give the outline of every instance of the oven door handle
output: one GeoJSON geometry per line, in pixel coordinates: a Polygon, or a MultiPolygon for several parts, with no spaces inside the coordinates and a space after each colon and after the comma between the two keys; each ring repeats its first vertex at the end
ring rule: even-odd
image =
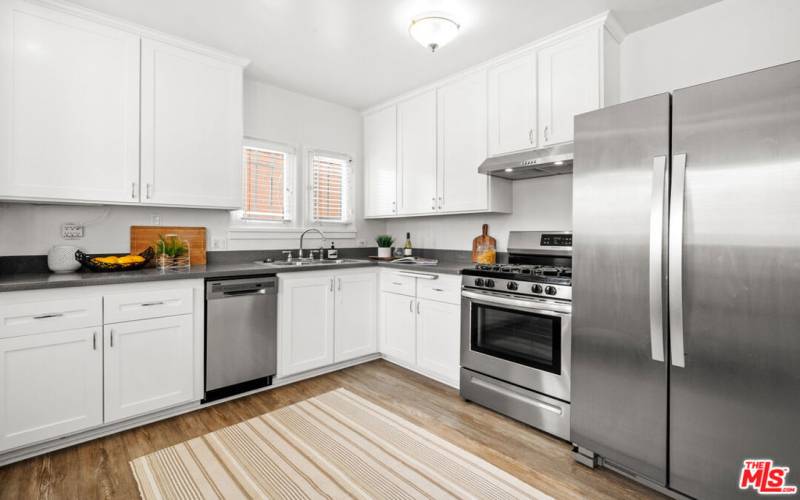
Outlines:
{"type": "Polygon", "coordinates": [[[558,310],[547,307],[554,305],[536,301],[517,299],[506,297],[501,297],[468,291],[462,290],[461,296],[474,302],[492,305],[499,305],[528,310],[539,313],[560,316],[565,316],[570,314],[571,310],[571,306],[566,306],[567,310],[558,310]]]}

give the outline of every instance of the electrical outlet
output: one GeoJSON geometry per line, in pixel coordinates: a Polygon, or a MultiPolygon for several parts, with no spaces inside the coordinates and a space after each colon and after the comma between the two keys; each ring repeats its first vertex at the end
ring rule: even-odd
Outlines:
{"type": "Polygon", "coordinates": [[[224,238],[213,238],[212,241],[212,249],[215,250],[225,250],[227,247],[227,240],[224,238]]]}
{"type": "Polygon", "coordinates": [[[162,224],[161,217],[159,214],[152,214],[151,217],[151,224],[156,226],[160,226],[162,224]]]}
{"type": "Polygon", "coordinates": [[[358,240],[358,246],[360,247],[364,247],[366,246],[366,242],[363,240],[358,240]]]}
{"type": "Polygon", "coordinates": [[[70,240],[81,239],[84,237],[84,226],[82,225],[71,223],[62,224],[61,229],[62,238],[66,240],[70,240]]]}

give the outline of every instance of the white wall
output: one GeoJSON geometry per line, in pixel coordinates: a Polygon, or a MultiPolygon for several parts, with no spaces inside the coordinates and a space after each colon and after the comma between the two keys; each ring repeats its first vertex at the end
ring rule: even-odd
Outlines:
{"type": "MultiPolygon", "coordinates": [[[[30,255],[45,254],[51,245],[68,243],[96,253],[128,252],[129,246],[129,226],[134,225],[150,225],[152,216],[160,215],[162,225],[183,225],[206,226],[209,234],[209,249],[213,240],[222,239],[229,249],[266,249],[297,248],[297,237],[293,235],[286,239],[252,240],[228,240],[229,216],[228,211],[142,207],[100,207],[18,204],[0,204],[0,255],[30,255]],[[60,237],[61,223],[86,223],[84,239],[67,242],[60,237]]],[[[244,125],[245,135],[272,141],[292,144],[301,149],[317,148],[350,154],[354,158],[355,192],[361,193],[362,120],[359,113],[351,109],[260,83],[245,81],[244,98],[244,125]]],[[[361,240],[371,245],[375,235],[383,231],[385,223],[360,219],[364,206],[360,202],[356,209],[356,224],[358,232],[355,239],[336,239],[337,247],[357,246],[361,240]]]]}
{"type": "Polygon", "coordinates": [[[621,96],[623,101],[639,98],[800,59],[800,0],[726,0],[628,35],[621,45],[621,96]]]}
{"type": "Polygon", "coordinates": [[[499,251],[506,251],[508,232],[512,230],[572,230],[572,175],[567,175],[517,181],[513,182],[513,214],[458,215],[393,219],[387,222],[387,232],[395,237],[397,244],[403,245],[406,232],[410,232],[413,245],[420,248],[471,250],[472,239],[480,234],[482,223],[488,223],[490,236],[496,237],[499,251]]]}

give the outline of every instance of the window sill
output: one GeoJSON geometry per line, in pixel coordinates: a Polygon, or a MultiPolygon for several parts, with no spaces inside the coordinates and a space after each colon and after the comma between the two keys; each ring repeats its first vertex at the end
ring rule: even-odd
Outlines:
{"type": "MultiPolygon", "coordinates": [[[[241,225],[239,226],[231,226],[228,230],[228,238],[230,241],[241,240],[274,240],[299,239],[302,233],[308,228],[286,227],[274,227],[247,225],[241,225]]],[[[356,229],[351,225],[338,227],[324,226],[310,226],[323,232],[328,240],[347,239],[355,239],[357,235],[356,229]]]]}

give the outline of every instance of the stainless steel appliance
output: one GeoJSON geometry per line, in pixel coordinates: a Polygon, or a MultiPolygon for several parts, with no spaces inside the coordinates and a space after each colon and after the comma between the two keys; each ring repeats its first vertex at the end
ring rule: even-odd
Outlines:
{"type": "Polygon", "coordinates": [[[277,277],[262,277],[206,281],[206,348],[205,401],[211,401],[270,385],[276,372],[277,353],[277,277]]]}
{"type": "Polygon", "coordinates": [[[754,495],[737,487],[745,458],[770,458],[778,465],[791,467],[790,482],[800,483],[800,399],[796,397],[800,383],[800,170],[800,61],[626,103],[576,117],[574,180],[574,233],[572,435],[580,461],[601,462],[646,482],[698,498],[727,499],[754,495]]]}
{"type": "Polygon", "coordinates": [[[571,173],[573,168],[573,143],[561,143],[552,146],[512,153],[500,156],[488,157],[478,168],[479,173],[512,180],[516,180],[567,174],[571,173]]]}
{"type": "Polygon", "coordinates": [[[509,264],[479,265],[462,271],[461,396],[468,399],[565,439],[569,439],[571,338],[571,256],[572,234],[564,232],[511,232],[509,236],[509,264]]]}

